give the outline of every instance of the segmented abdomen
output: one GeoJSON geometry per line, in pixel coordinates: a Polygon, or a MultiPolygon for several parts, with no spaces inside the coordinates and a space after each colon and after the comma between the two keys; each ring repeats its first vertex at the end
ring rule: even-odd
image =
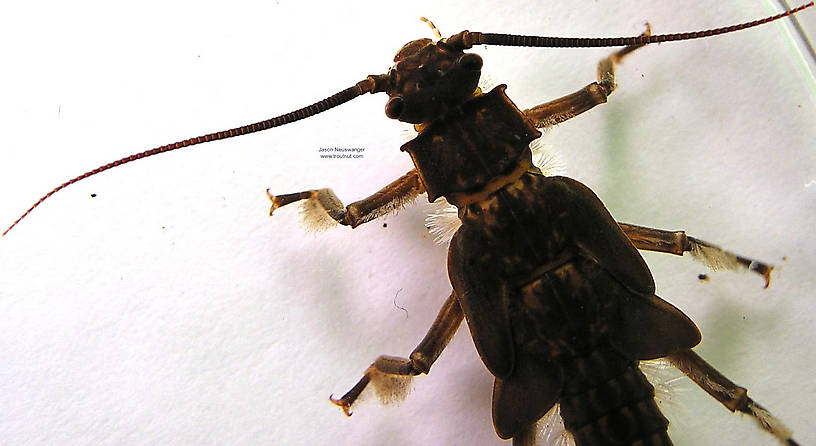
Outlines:
{"type": "Polygon", "coordinates": [[[654,398],[654,389],[637,366],[637,361],[628,360],[610,348],[597,348],[587,356],[575,358],[564,366],[565,383],[560,403],[561,414],[566,428],[574,437],[576,446],[629,445],[656,446],[673,444],[666,433],[668,422],[656,405],[654,398]]]}
{"type": "Polygon", "coordinates": [[[615,320],[627,306],[622,306],[630,292],[594,261],[579,257],[546,272],[524,286],[510,305],[516,350],[539,356],[545,362],[558,363],[563,373],[563,385],[558,400],[565,427],[574,437],[576,446],[639,445],[672,445],[667,433],[668,422],[654,402],[654,389],[639,369],[637,360],[614,348],[611,339],[616,329],[615,320]]]}

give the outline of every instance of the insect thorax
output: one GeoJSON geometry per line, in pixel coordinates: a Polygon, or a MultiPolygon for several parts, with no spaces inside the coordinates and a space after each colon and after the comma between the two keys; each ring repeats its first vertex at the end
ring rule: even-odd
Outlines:
{"type": "Polygon", "coordinates": [[[506,85],[499,85],[489,92],[475,97],[423,129],[417,137],[402,146],[401,150],[409,152],[425,186],[430,202],[443,195],[450,199],[450,194],[473,193],[478,192],[496,178],[506,174],[516,168],[525,154],[529,155],[529,143],[541,134],[505,94],[506,85]]]}

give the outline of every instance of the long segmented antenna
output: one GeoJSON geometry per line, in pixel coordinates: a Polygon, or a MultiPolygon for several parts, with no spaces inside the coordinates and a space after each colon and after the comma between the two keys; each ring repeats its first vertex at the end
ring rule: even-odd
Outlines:
{"type": "Polygon", "coordinates": [[[757,20],[730,26],[693,32],[657,35],[642,35],[634,37],[588,38],[554,37],[472,32],[465,31],[448,39],[448,43],[456,44],[464,49],[468,49],[475,45],[488,45],[534,47],[565,48],[610,47],[640,45],[696,39],[734,32],[754,27],[786,17],[813,6],[814,1],[776,15],[757,20]]]}
{"type": "MultiPolygon", "coordinates": [[[[86,178],[124,164],[158,154],[208,142],[244,135],[288,124],[315,115],[349,101],[367,92],[372,93],[386,91],[389,82],[388,75],[369,76],[354,86],[313,104],[295,111],[266,120],[251,124],[184,140],[158,147],[120,159],[96,168],[65,182],[44,195],[10,225],[0,236],[4,236],[37,207],[43,202],[57,192],[86,178]]],[[[480,44],[491,45],[562,48],[628,46],[696,39],[733,32],[757,26],[792,15],[815,5],[812,1],[805,5],[762,19],[731,26],[687,33],[656,35],[645,34],[635,37],[589,38],[572,38],[485,33],[464,31],[444,40],[448,44],[461,49],[468,49],[480,44]]],[[[429,20],[425,20],[437,35],[439,31],[429,20]]]]}
{"type": "Polygon", "coordinates": [[[39,205],[54,194],[67,187],[84,179],[118,166],[159,154],[191,146],[253,133],[284,125],[316,115],[349,101],[366,93],[381,92],[386,79],[383,75],[378,76],[370,76],[357,84],[318,102],[294,111],[276,117],[250,124],[183,140],[161,146],[125,157],[95,168],[65,182],[44,195],[10,225],[1,235],[4,236],[39,205]]]}

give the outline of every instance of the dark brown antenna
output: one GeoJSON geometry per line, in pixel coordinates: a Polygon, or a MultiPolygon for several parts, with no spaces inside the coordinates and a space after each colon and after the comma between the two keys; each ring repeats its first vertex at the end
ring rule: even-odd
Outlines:
{"type": "Polygon", "coordinates": [[[801,11],[814,5],[814,1],[801,6],[776,15],[753,21],[730,26],[693,32],[657,35],[642,35],[634,37],[588,38],[533,36],[505,34],[472,32],[465,31],[452,37],[448,42],[454,44],[459,44],[464,50],[476,45],[488,45],[534,47],[565,48],[592,47],[607,47],[628,46],[697,39],[738,31],[754,27],[786,17],[801,11]]]}
{"type": "MultiPolygon", "coordinates": [[[[79,181],[118,166],[141,159],[186,147],[252,133],[288,124],[323,112],[353,99],[367,92],[374,93],[385,91],[388,81],[388,75],[367,76],[369,77],[355,85],[325,99],[295,111],[266,120],[247,125],[183,140],[131,155],[96,168],[65,182],[44,195],[7,228],[2,234],[3,237],[32,211],[53,194],[79,181]]],[[[770,17],[741,24],[707,30],[685,33],[654,35],[646,34],[634,37],[590,38],[572,38],[485,33],[464,31],[444,40],[449,44],[465,50],[479,44],[492,45],[561,48],[627,46],[696,39],[733,32],[757,26],[786,17],[813,6],[814,1],[801,6],[770,17]]],[[[436,28],[426,19],[432,29],[436,28]]]]}
{"type": "Polygon", "coordinates": [[[387,79],[384,75],[370,76],[355,85],[318,102],[286,114],[255,123],[179,141],[134,154],[106,164],[84,173],[61,184],[44,195],[10,225],[1,235],[4,236],[39,205],[55,193],[86,178],[127,163],[159,154],[191,146],[253,133],[284,125],[313,116],[349,101],[363,94],[379,92],[387,79]]]}

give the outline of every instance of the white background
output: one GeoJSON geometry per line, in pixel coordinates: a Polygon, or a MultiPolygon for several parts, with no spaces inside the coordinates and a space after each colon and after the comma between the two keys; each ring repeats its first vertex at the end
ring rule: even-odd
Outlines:
{"type": "MultiPolygon", "coordinates": [[[[348,420],[327,398],[347,391],[379,353],[407,355],[422,337],[449,292],[443,248],[435,245],[424,229],[425,202],[353,231],[343,227],[318,235],[305,234],[294,206],[268,218],[265,187],[279,194],[329,185],[346,203],[362,198],[412,168],[409,157],[397,150],[403,140],[399,124],[383,116],[384,96],[367,95],[326,114],[284,128],[142,160],[79,183],[49,199],[0,243],[0,444],[335,444],[339,445],[500,444],[490,421],[491,378],[480,363],[466,329],[461,330],[428,376],[416,380],[413,394],[398,408],[363,403],[348,420]],[[326,161],[317,157],[320,146],[365,147],[363,160],[326,161]]],[[[0,222],[10,223],[40,195],[69,178],[106,162],[158,145],[275,116],[319,100],[373,74],[386,72],[394,53],[407,41],[432,35],[417,16],[429,16],[446,36],[463,30],[568,36],[637,35],[648,18],[655,33],[689,31],[751,20],[770,13],[764,2],[582,2],[560,1],[441,5],[439,1],[314,3],[282,0],[265,2],[141,2],[132,9],[107,2],[29,2],[4,8],[0,23],[3,63],[0,72],[0,222]]],[[[686,258],[648,254],[660,295],[684,310],[701,327],[705,342],[696,350],[791,426],[802,444],[815,444],[813,381],[816,196],[816,104],[813,81],[805,76],[780,27],[773,25],[728,36],[645,48],[632,55],[618,71],[619,87],[609,103],[558,127],[546,135],[568,164],[568,174],[591,186],[620,221],[680,230],[781,267],[768,291],[755,274],[711,273],[708,283],[696,279],[706,268],[686,258]]],[[[594,79],[595,65],[610,50],[481,49],[486,71],[523,108],[575,91],[594,79]]],[[[679,397],[685,409],[670,416],[676,444],[775,444],[773,439],[692,387],[679,397]]],[[[809,30],[816,29],[816,10],[800,16],[809,30]]]]}

